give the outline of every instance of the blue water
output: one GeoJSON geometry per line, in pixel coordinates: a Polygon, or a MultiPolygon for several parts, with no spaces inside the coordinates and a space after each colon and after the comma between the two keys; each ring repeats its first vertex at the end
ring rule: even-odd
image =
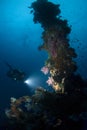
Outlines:
{"type": "MultiPolygon", "coordinates": [[[[30,12],[29,8],[28,8],[34,0],[1,0],[0,3],[0,116],[1,114],[0,122],[2,123],[3,118],[1,117],[5,116],[4,114],[4,110],[9,106],[10,98],[11,97],[18,97],[31,94],[34,90],[36,87],[41,86],[46,88],[48,87],[46,83],[46,76],[43,75],[40,70],[44,65],[45,61],[47,58],[47,53],[44,51],[38,51],[38,46],[43,42],[41,38],[41,34],[43,30],[40,25],[41,24],[34,24],[33,21],[33,16],[30,12]],[[6,61],[14,67],[18,68],[22,70],[26,73],[26,77],[24,78],[31,78],[34,83],[33,85],[29,86],[25,84],[22,82],[16,82],[12,80],[6,76],[6,72],[8,71],[8,67],[5,65],[5,61],[6,61]]],[[[86,7],[87,5],[87,1],[85,0],[66,0],[68,1],[62,0],[54,0],[50,0],[51,2],[60,4],[61,14],[61,15],[63,19],[67,19],[70,26],[71,25],[72,26],[72,30],[70,36],[69,34],[70,39],[70,43],[72,47],[74,47],[78,56],[76,60],[78,67],[77,73],[80,73],[83,78],[87,80],[87,73],[86,75],[87,69],[87,11],[86,7]]]]}

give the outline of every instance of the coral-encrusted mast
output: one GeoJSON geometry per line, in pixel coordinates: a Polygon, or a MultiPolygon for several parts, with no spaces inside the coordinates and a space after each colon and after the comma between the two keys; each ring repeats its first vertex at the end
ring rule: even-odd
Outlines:
{"type": "MultiPolygon", "coordinates": [[[[32,12],[34,16],[34,23],[40,23],[44,29],[43,33],[42,34],[43,43],[40,47],[39,45],[39,50],[45,49],[48,53],[48,59],[45,64],[45,68],[44,71],[47,70],[47,66],[48,67],[50,75],[50,79],[52,79],[51,83],[53,83],[54,84],[50,84],[57,92],[57,89],[59,92],[61,89],[63,93],[64,89],[64,85],[67,78],[69,77],[76,71],[77,67],[75,61],[74,62],[73,58],[76,58],[76,55],[77,56],[73,48],[70,47],[69,43],[68,34],[70,33],[71,29],[68,25],[67,22],[67,20],[62,20],[60,17],[60,12],[59,5],[56,5],[52,3],[47,0],[38,0],[34,2],[33,2],[30,8],[34,9],[32,11],[32,12]],[[58,89],[57,88],[56,86],[58,86],[58,89]]],[[[49,83],[49,80],[46,82],[49,83]]]]}

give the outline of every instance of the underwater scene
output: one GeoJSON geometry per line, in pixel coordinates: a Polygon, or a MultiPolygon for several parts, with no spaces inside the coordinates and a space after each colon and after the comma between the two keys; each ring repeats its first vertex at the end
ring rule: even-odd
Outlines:
{"type": "Polygon", "coordinates": [[[87,6],[87,1],[85,0],[28,0],[1,0],[0,3],[0,60],[0,130],[87,130],[87,67],[87,6]]]}

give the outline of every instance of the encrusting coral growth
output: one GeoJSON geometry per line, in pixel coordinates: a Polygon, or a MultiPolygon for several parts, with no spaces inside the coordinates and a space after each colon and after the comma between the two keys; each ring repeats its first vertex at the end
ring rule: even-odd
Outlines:
{"type": "Polygon", "coordinates": [[[35,130],[39,129],[46,130],[50,129],[55,130],[59,129],[60,130],[73,130],[76,128],[78,129],[76,130],[81,130],[78,128],[82,128],[82,120],[83,122],[87,118],[86,113],[87,115],[86,109],[87,111],[87,105],[85,106],[86,101],[87,99],[79,92],[76,93],[76,95],[74,91],[73,94],[64,94],[52,92],[50,92],[45,89],[41,87],[38,87],[35,92],[36,93],[31,96],[24,96],[17,99],[13,97],[11,97],[11,101],[10,108],[5,111],[6,116],[10,119],[12,127],[15,123],[15,129],[13,130],[35,130]],[[71,129],[72,128],[74,129],[71,129]]]}
{"type": "MultiPolygon", "coordinates": [[[[10,109],[7,109],[5,112],[8,118],[12,120],[11,121],[15,122],[17,125],[17,129],[18,127],[18,125],[22,125],[22,127],[26,129],[27,128],[29,127],[31,129],[37,129],[39,124],[39,128],[43,129],[52,127],[56,128],[57,126],[61,125],[62,121],[61,117],[58,115],[59,111],[57,111],[57,109],[55,109],[55,106],[54,104],[57,104],[57,95],[55,93],[49,92],[45,89],[41,87],[38,87],[35,92],[35,94],[30,97],[28,96],[24,96],[17,99],[13,98],[12,96],[11,101],[10,109]],[[53,113],[54,108],[56,113],[54,113],[54,111],[53,113]],[[53,124],[52,122],[51,120],[53,120],[53,124]],[[55,114],[57,114],[56,117],[55,114]],[[26,123],[26,128],[25,126],[26,123]],[[48,103],[49,101],[49,105],[48,103]]],[[[59,107],[57,106],[56,106],[56,108],[59,107]]]]}
{"type": "Polygon", "coordinates": [[[7,116],[11,121],[12,125],[15,124],[15,130],[19,129],[22,130],[41,130],[46,130],[50,129],[55,130],[82,130],[82,127],[83,121],[87,120],[87,94],[83,92],[85,91],[83,90],[87,90],[87,82],[82,79],[80,75],[75,75],[74,72],[78,69],[74,60],[77,56],[75,52],[74,48],[70,47],[69,43],[69,39],[68,36],[71,30],[67,22],[67,20],[62,20],[60,16],[60,12],[59,5],[56,5],[51,2],[47,0],[35,0],[37,1],[33,2],[29,8],[31,9],[31,13],[33,13],[34,17],[34,19],[33,17],[34,23],[40,23],[44,30],[42,34],[43,44],[38,47],[39,50],[46,50],[48,54],[48,58],[41,70],[45,75],[49,74],[48,80],[46,81],[48,85],[52,86],[52,87],[55,91],[50,92],[45,89],[41,87],[38,87],[35,92],[36,93],[31,96],[24,96],[17,99],[13,97],[11,98],[11,102],[10,109],[7,109],[5,112],[7,116]]]}
{"type": "Polygon", "coordinates": [[[34,8],[33,9],[32,13],[34,14],[34,19],[33,19],[35,23],[40,23],[44,29],[44,31],[42,34],[43,43],[40,47],[39,45],[39,50],[46,50],[48,53],[48,59],[46,62],[45,67],[49,69],[50,77],[50,78],[47,83],[52,86],[55,90],[55,91],[59,91],[64,92],[64,88],[65,80],[69,77],[76,71],[77,67],[75,61],[74,62],[73,58],[76,58],[76,55],[77,56],[74,49],[70,47],[69,43],[68,34],[70,33],[71,29],[68,25],[67,20],[62,20],[60,17],[60,12],[59,5],[56,5],[50,2],[47,1],[49,0],[38,0],[35,2],[33,2],[30,8],[34,8]],[[51,84],[49,84],[49,81],[50,81],[52,80],[51,84]]]}

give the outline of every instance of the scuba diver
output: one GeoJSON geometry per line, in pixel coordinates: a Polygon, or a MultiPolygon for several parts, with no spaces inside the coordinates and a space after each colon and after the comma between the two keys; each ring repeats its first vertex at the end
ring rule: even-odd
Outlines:
{"type": "Polygon", "coordinates": [[[12,79],[16,81],[23,81],[25,77],[25,72],[24,72],[12,67],[11,65],[6,62],[5,64],[9,67],[9,71],[7,72],[7,76],[12,79]]]}

